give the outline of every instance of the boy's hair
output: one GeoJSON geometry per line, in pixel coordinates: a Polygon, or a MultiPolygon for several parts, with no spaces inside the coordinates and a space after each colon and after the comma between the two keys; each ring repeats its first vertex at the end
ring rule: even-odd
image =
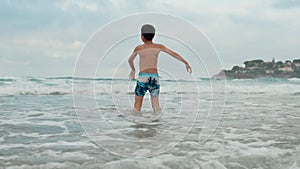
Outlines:
{"type": "Polygon", "coordinates": [[[145,38],[147,40],[152,40],[154,38],[155,34],[155,30],[154,26],[153,26],[149,24],[144,24],[146,25],[143,25],[141,29],[141,33],[145,38]]]}
{"type": "Polygon", "coordinates": [[[144,33],[142,34],[146,40],[152,40],[154,38],[155,34],[156,33],[144,33]]]}

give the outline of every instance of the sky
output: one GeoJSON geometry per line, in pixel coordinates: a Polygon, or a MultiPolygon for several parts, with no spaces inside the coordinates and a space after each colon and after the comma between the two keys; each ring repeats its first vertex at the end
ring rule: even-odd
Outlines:
{"type": "MultiPolygon", "coordinates": [[[[204,34],[214,47],[219,57],[222,67],[218,67],[212,70],[218,74],[219,69],[229,69],[235,65],[241,65],[245,60],[262,59],[267,61],[276,60],[287,60],[300,59],[299,39],[300,35],[300,0],[294,0],[191,0],[187,2],[180,0],[149,0],[145,1],[135,0],[89,0],[85,1],[73,0],[1,0],[0,5],[0,77],[29,76],[51,77],[56,76],[73,76],[76,62],[81,50],[93,35],[102,28],[121,18],[140,13],[150,12],[167,14],[178,17],[193,25],[204,34]]],[[[134,46],[140,44],[139,36],[128,43],[128,53],[115,52],[107,62],[106,66],[100,68],[102,72],[114,72],[113,63],[110,67],[110,62],[121,60],[129,56],[134,46]]],[[[194,61],[192,56],[186,56],[187,60],[191,61],[191,65],[196,71],[200,64],[194,61]]],[[[180,53],[180,44],[172,44],[172,40],[168,40],[173,49],[179,49],[179,53],[184,56],[185,52],[180,53]]],[[[177,69],[176,63],[165,66],[165,69],[177,69]]],[[[200,77],[206,75],[196,72],[193,76],[200,77]]],[[[214,67],[214,64],[204,66],[208,69],[214,67]]],[[[157,41],[164,41],[163,37],[157,37],[157,41]]],[[[141,25],[136,24],[137,34],[141,25]]],[[[127,66],[123,72],[131,71],[127,66]]]]}

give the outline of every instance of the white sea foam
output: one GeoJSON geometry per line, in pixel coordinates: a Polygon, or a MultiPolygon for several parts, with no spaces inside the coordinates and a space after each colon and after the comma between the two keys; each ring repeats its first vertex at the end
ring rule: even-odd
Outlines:
{"type": "Polygon", "coordinates": [[[300,78],[291,78],[287,80],[290,80],[288,81],[300,82],[300,78]]]}
{"type": "Polygon", "coordinates": [[[152,158],[130,158],[105,164],[106,165],[101,166],[101,168],[106,169],[119,169],[128,168],[151,169],[149,168],[154,169],[175,168],[181,168],[185,169],[196,168],[194,169],[200,168],[198,164],[196,162],[185,157],[180,157],[169,154],[165,154],[167,155],[163,155],[152,158]]]}
{"type": "Polygon", "coordinates": [[[299,166],[298,162],[294,162],[296,163],[292,163],[294,164],[288,168],[290,169],[300,169],[300,164],[299,166]]]}
{"type": "Polygon", "coordinates": [[[6,168],[9,169],[41,169],[39,168],[50,169],[65,168],[80,169],[82,166],[81,165],[73,162],[62,162],[64,163],[58,162],[49,162],[51,163],[44,164],[34,165],[34,166],[26,164],[18,165],[13,165],[6,168]]]}
{"type": "MultiPolygon", "coordinates": [[[[81,85],[74,91],[76,102],[87,101],[78,107],[73,105],[72,90],[72,78],[8,78],[0,83],[0,96],[11,96],[9,97],[0,97],[0,143],[0,168],[100,168],[156,168],[203,168],[208,169],[241,168],[248,169],[252,168],[293,169],[299,168],[300,161],[299,134],[299,105],[298,101],[300,90],[297,79],[272,81],[264,80],[246,80],[228,81],[224,89],[221,82],[215,85],[215,91],[211,90],[211,84],[208,79],[198,81],[198,89],[193,82],[182,82],[178,85],[173,81],[161,81],[162,89],[161,100],[164,110],[157,122],[153,123],[146,121],[157,116],[152,113],[149,95],[145,96],[144,111],[139,115],[130,114],[134,99],[134,91],[135,82],[129,85],[129,81],[123,80],[118,80],[111,83],[111,80],[79,79],[75,81],[81,85]],[[219,99],[226,94],[226,104],[223,113],[214,133],[202,133],[211,127],[203,125],[209,113],[212,101],[219,99]],[[154,156],[141,158],[137,157],[123,157],[114,155],[111,149],[104,150],[100,147],[116,148],[122,152],[128,151],[135,156],[145,156],[153,151],[149,145],[155,141],[164,143],[170,149],[154,156]],[[149,144],[125,144],[124,139],[130,137],[140,142],[144,139],[150,140],[149,144]],[[199,137],[201,133],[207,136],[205,142],[200,142],[199,137]],[[148,123],[141,124],[125,118],[130,118],[148,123]],[[195,122],[193,111],[198,110],[198,118],[195,122]],[[78,119],[74,110],[83,114],[78,119]],[[164,133],[163,137],[156,137],[160,133],[164,133]],[[96,98],[98,105],[94,104],[96,98]],[[180,141],[175,139],[183,137],[180,141]],[[125,137],[117,137],[121,134],[125,137]],[[111,100],[113,95],[115,101],[111,100]]],[[[223,105],[217,105],[216,109],[222,113],[223,105]]],[[[218,121],[214,116],[208,119],[218,121]]],[[[211,120],[206,124],[214,124],[211,120]]],[[[159,146],[157,143],[151,146],[159,146]]]]}

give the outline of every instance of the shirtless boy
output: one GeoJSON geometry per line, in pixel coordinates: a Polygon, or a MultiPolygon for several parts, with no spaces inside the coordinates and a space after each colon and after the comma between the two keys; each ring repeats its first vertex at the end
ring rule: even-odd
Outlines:
{"type": "Polygon", "coordinates": [[[139,112],[141,109],[144,95],[148,91],[150,92],[152,108],[153,108],[154,112],[160,112],[161,110],[159,103],[159,96],[160,88],[158,72],[157,67],[158,59],[158,55],[160,51],[166,52],[168,54],[172,56],[185,64],[188,73],[192,73],[192,69],[188,62],[182,57],[178,54],[161,44],[157,44],[152,41],[154,37],[155,33],[155,28],[151,25],[147,24],[142,26],[141,31],[141,38],[144,44],[137,46],[129,58],[128,61],[131,68],[132,69],[130,75],[129,74],[130,79],[135,79],[135,67],[133,61],[139,53],[140,58],[139,61],[139,66],[140,70],[138,75],[137,82],[135,90],[135,97],[134,110],[139,112]]]}

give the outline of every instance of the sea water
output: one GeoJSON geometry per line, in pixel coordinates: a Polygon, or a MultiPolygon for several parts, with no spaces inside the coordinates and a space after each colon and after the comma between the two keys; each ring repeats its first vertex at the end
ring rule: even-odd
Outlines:
{"type": "Polygon", "coordinates": [[[0,82],[0,168],[131,168],[156,168],[162,169],[166,168],[243,169],[296,169],[300,167],[300,79],[277,79],[231,80],[197,79],[193,81],[178,81],[161,79],[161,90],[160,99],[162,107],[162,113],[152,113],[149,94],[146,94],[142,113],[131,112],[134,100],[134,90],[135,82],[122,79],[96,79],[64,77],[45,78],[29,77],[1,77],[0,82]]]}

